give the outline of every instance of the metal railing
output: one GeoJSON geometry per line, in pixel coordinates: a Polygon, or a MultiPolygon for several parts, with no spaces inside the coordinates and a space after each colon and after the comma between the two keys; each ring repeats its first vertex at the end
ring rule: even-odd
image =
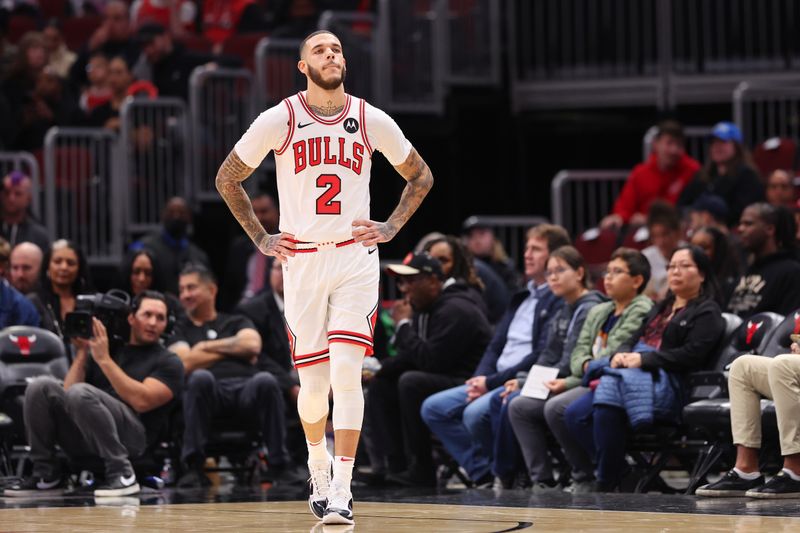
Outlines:
{"type": "Polygon", "coordinates": [[[381,85],[375,73],[378,55],[374,40],[377,29],[374,15],[366,13],[333,11],[326,11],[321,14],[317,28],[331,31],[339,37],[348,63],[352,67],[347,70],[346,84],[347,92],[381,106],[385,104],[385,96],[378,93],[381,85]]]}
{"type": "Polygon", "coordinates": [[[46,135],[44,148],[45,182],[45,213],[44,222],[52,239],[67,238],[75,241],[86,254],[87,260],[96,265],[120,265],[123,253],[123,211],[120,207],[124,204],[125,184],[119,179],[117,165],[119,161],[115,143],[116,137],[111,131],[99,128],[55,128],[50,129],[46,135]]]}
{"type": "Polygon", "coordinates": [[[532,227],[540,224],[550,222],[547,218],[539,216],[507,216],[485,215],[473,215],[466,220],[490,228],[494,231],[496,238],[503,246],[508,256],[512,258],[515,267],[522,265],[524,250],[527,240],[527,231],[532,227]]]}
{"type": "MultiPolygon", "coordinates": [[[[192,165],[193,191],[197,200],[220,200],[215,185],[215,178],[219,167],[235,144],[255,117],[255,96],[253,75],[247,69],[210,69],[200,65],[193,72],[190,79],[190,90],[192,165]]],[[[245,183],[249,186],[255,186],[257,179],[250,179],[245,183]]]]}
{"type": "Polygon", "coordinates": [[[689,103],[725,102],[742,79],[755,78],[774,83],[800,79],[797,67],[800,62],[800,42],[795,35],[800,5],[791,0],[509,0],[507,10],[512,97],[515,110],[547,106],[628,106],[653,105],[664,108],[689,103]]]}
{"type": "MultiPolygon", "coordinates": [[[[713,128],[704,126],[688,126],[684,127],[685,145],[686,153],[690,156],[699,161],[705,161],[711,134],[713,128]]],[[[642,143],[643,153],[643,162],[649,158],[652,147],[652,143],[658,133],[657,125],[649,128],[643,137],[642,143]]]]}
{"type": "Polygon", "coordinates": [[[733,110],[734,120],[742,130],[746,145],[753,146],[771,137],[788,137],[800,142],[800,85],[784,85],[765,82],[743,82],[737,87],[733,97],[733,110]]]}
{"type": "Polygon", "coordinates": [[[0,152],[0,178],[13,171],[21,171],[31,178],[31,192],[32,196],[31,211],[36,218],[41,219],[42,215],[42,182],[39,164],[35,157],[30,152],[0,152]]]}
{"type": "Polygon", "coordinates": [[[297,69],[298,51],[302,40],[296,39],[277,39],[266,37],[260,41],[256,47],[256,93],[257,105],[260,110],[264,110],[277,104],[284,98],[305,89],[306,83],[305,76],[297,69]]]}
{"type": "Polygon", "coordinates": [[[159,98],[154,100],[138,99],[128,99],[123,105],[120,112],[121,123],[120,150],[123,155],[121,177],[125,184],[126,196],[125,206],[128,223],[127,230],[132,233],[142,233],[159,227],[162,208],[170,197],[181,196],[191,202],[193,198],[190,157],[191,143],[188,128],[189,119],[185,103],[177,98],[159,98]]]}
{"type": "Polygon", "coordinates": [[[501,81],[501,2],[494,0],[436,0],[435,8],[438,25],[438,38],[442,42],[443,66],[446,72],[445,81],[450,84],[467,85],[499,85],[501,81]]]}
{"type": "Polygon", "coordinates": [[[552,219],[554,223],[564,226],[571,235],[577,235],[589,228],[596,226],[602,218],[610,212],[614,201],[624,185],[630,172],[629,170],[562,170],[554,178],[551,185],[551,199],[552,219]]]}

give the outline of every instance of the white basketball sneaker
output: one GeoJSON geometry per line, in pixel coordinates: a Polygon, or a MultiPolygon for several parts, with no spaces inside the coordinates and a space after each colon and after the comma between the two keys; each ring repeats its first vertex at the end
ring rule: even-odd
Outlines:
{"type": "Polygon", "coordinates": [[[328,459],[324,461],[308,461],[308,467],[310,475],[309,484],[310,495],[309,496],[309,507],[312,513],[317,519],[322,520],[328,501],[328,494],[330,489],[332,473],[333,458],[328,453],[328,459]]]}
{"type": "Polygon", "coordinates": [[[323,516],[323,524],[330,525],[339,524],[346,525],[350,525],[354,524],[354,517],[352,509],[353,505],[351,490],[345,485],[334,480],[330,487],[328,495],[328,503],[323,516]]]}

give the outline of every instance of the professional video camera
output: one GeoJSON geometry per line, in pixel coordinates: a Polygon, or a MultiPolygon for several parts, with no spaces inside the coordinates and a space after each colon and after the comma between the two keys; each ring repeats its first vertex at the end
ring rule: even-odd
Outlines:
{"type": "Polygon", "coordinates": [[[105,293],[77,295],[75,310],[65,316],[64,336],[72,338],[74,337],[87,339],[93,337],[93,331],[92,318],[95,317],[102,322],[107,331],[110,344],[120,346],[129,340],[130,328],[127,319],[131,311],[130,304],[130,296],[124,291],[113,289],[105,293]]]}

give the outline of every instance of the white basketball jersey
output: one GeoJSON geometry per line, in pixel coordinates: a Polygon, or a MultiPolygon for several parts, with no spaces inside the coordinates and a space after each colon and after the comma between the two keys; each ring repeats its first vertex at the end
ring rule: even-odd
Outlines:
{"type": "Polygon", "coordinates": [[[403,163],[410,152],[411,146],[393,120],[381,111],[369,105],[362,99],[347,95],[343,110],[336,116],[320,117],[311,110],[304,93],[300,92],[286,99],[257,118],[234,149],[246,165],[256,168],[271,148],[275,153],[277,181],[280,206],[280,231],[295,235],[298,240],[312,242],[340,242],[352,238],[352,222],[357,219],[370,219],[370,194],[369,187],[373,148],[382,151],[392,165],[403,163]]]}

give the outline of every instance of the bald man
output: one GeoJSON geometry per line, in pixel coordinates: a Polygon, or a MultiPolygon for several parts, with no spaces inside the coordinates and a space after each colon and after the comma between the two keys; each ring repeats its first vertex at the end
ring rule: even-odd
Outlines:
{"type": "Polygon", "coordinates": [[[9,280],[12,286],[23,294],[27,294],[36,290],[40,273],[41,265],[43,258],[43,250],[38,246],[30,242],[22,242],[13,248],[11,252],[10,259],[9,280]]]}
{"type": "Polygon", "coordinates": [[[19,171],[13,171],[4,177],[2,183],[2,192],[0,196],[0,204],[2,208],[2,224],[0,228],[0,235],[6,239],[12,247],[21,242],[32,242],[43,250],[49,248],[50,240],[47,230],[29,216],[29,211],[32,201],[32,182],[30,177],[19,171]]]}

